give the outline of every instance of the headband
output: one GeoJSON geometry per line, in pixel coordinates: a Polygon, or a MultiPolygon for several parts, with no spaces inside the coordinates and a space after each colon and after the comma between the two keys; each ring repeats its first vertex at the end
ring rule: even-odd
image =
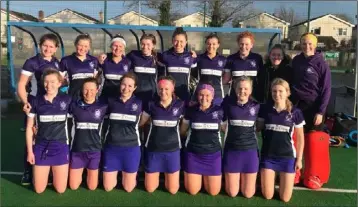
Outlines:
{"type": "Polygon", "coordinates": [[[301,39],[302,42],[302,39],[307,39],[311,40],[314,46],[317,46],[318,40],[316,36],[310,33],[303,35],[301,39]]]}
{"type": "Polygon", "coordinates": [[[158,87],[164,87],[165,85],[169,85],[172,90],[174,90],[174,85],[172,81],[164,79],[160,80],[158,83],[158,87]]]}
{"type": "Polygon", "coordinates": [[[207,84],[202,84],[198,86],[197,89],[198,93],[201,89],[202,90],[206,89],[210,91],[213,96],[215,95],[215,91],[213,87],[211,85],[207,84]]]}
{"type": "Polygon", "coordinates": [[[111,40],[111,44],[113,44],[113,42],[117,41],[121,42],[126,48],[126,43],[124,39],[121,37],[116,37],[111,40]]]}

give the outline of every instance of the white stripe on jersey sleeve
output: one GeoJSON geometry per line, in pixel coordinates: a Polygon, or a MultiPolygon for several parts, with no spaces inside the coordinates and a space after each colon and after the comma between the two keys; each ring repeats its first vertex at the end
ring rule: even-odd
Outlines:
{"type": "Polygon", "coordinates": [[[29,71],[22,69],[21,74],[25,75],[26,76],[32,76],[33,73],[29,71]]]}
{"type": "Polygon", "coordinates": [[[305,121],[303,121],[299,124],[294,126],[296,128],[301,128],[306,124],[305,121]]]}

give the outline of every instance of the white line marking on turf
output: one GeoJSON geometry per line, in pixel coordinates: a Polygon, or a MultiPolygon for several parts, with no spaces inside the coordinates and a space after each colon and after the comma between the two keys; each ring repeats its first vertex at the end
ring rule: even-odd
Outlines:
{"type": "Polygon", "coordinates": [[[23,173],[22,172],[18,172],[6,171],[2,171],[1,174],[8,175],[23,175],[23,173]]]}
{"type": "MultiPolygon", "coordinates": [[[[294,189],[295,190],[313,191],[329,192],[342,193],[358,193],[358,190],[354,189],[341,189],[327,188],[323,188],[317,189],[315,190],[303,187],[299,187],[295,186],[294,189]]],[[[4,175],[21,175],[24,173],[20,172],[4,171],[2,171],[1,174],[4,175]]],[[[140,183],[141,182],[145,180],[142,178],[139,179],[140,183]]],[[[164,182],[164,179],[160,179],[161,182],[164,182]]],[[[276,185],[275,187],[276,189],[280,187],[276,185]]]]}

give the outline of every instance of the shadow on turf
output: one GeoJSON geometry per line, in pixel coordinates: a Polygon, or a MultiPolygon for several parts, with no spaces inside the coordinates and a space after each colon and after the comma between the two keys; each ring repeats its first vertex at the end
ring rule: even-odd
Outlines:
{"type": "MultiPolygon", "coordinates": [[[[21,176],[15,175],[1,175],[1,177],[8,181],[29,191],[31,191],[35,193],[34,188],[33,190],[33,186],[32,184],[26,185],[22,185],[21,182],[21,176]]],[[[54,192],[57,193],[53,186],[54,185],[49,185],[47,186],[45,191],[47,191],[49,190],[54,192]]]]}

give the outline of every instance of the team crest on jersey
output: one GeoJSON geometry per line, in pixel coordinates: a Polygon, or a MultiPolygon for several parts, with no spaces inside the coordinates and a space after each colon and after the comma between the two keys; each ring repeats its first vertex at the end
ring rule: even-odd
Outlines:
{"type": "Polygon", "coordinates": [[[218,61],[218,66],[221,67],[223,66],[223,61],[221,60],[218,61]]]}
{"type": "Polygon", "coordinates": [[[94,116],[95,114],[95,118],[99,119],[101,115],[101,111],[98,109],[96,110],[94,116]]]}
{"type": "Polygon", "coordinates": [[[286,115],[285,119],[287,122],[291,122],[292,120],[292,114],[290,113],[286,115]]]}
{"type": "Polygon", "coordinates": [[[123,68],[123,69],[126,73],[128,70],[128,65],[124,65],[123,68]]]}
{"type": "Polygon", "coordinates": [[[132,111],[137,111],[138,107],[138,105],[134,103],[133,105],[132,103],[132,111]]]}
{"type": "Polygon", "coordinates": [[[253,107],[249,109],[251,110],[249,111],[251,116],[254,116],[256,112],[255,108],[253,107]]]}
{"type": "Polygon", "coordinates": [[[66,110],[67,103],[66,105],[66,103],[62,101],[60,104],[61,111],[62,110],[66,110]]]}
{"type": "Polygon", "coordinates": [[[89,64],[92,69],[94,69],[94,64],[95,63],[91,62],[89,64]]]}
{"type": "Polygon", "coordinates": [[[312,67],[308,67],[306,71],[307,73],[312,74],[314,73],[314,71],[312,67]]]}
{"type": "Polygon", "coordinates": [[[184,58],[184,60],[185,64],[189,64],[190,63],[190,59],[191,58],[188,57],[184,58]]]}
{"type": "Polygon", "coordinates": [[[57,69],[59,68],[59,66],[57,62],[54,63],[54,64],[57,69]]]}
{"type": "Polygon", "coordinates": [[[218,112],[216,111],[212,113],[212,117],[213,119],[217,119],[218,117],[218,112]]]}
{"type": "Polygon", "coordinates": [[[173,108],[173,115],[176,116],[178,114],[179,110],[178,108],[173,108]]]}
{"type": "Polygon", "coordinates": [[[256,67],[256,61],[254,60],[252,60],[251,59],[250,64],[252,67],[256,67]]]}

